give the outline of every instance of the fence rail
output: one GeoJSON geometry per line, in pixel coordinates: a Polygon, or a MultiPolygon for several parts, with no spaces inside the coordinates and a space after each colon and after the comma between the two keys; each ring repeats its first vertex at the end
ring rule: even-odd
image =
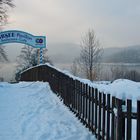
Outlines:
{"type": "Polygon", "coordinates": [[[107,94],[99,92],[97,88],[90,87],[89,85],[81,82],[82,81],[77,80],[62,72],[48,65],[43,65],[29,69],[21,74],[21,81],[45,81],[49,82],[50,86],[54,93],[55,93],[60,97],[63,102],[78,118],[91,132],[93,132],[98,140],[134,140],[134,137],[136,140],[140,140],[140,101],[137,101],[137,111],[136,113],[132,112],[132,100],[128,100],[124,101],[113,96],[113,97],[109,94],[107,94]],[[132,129],[132,124],[135,123],[136,127],[132,129]]]}

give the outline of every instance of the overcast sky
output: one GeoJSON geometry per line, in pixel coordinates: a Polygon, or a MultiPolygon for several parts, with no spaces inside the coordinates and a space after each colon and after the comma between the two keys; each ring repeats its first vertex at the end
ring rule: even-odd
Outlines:
{"type": "MultiPolygon", "coordinates": [[[[140,45],[140,0],[13,0],[16,7],[9,11],[9,23],[4,30],[14,29],[28,32],[35,35],[42,35],[47,37],[48,52],[54,62],[64,64],[64,60],[68,62],[72,61],[72,60],[78,53],[78,45],[75,44],[80,44],[81,36],[90,28],[94,29],[97,36],[100,42],[103,47],[117,47],[135,45],[140,45]]],[[[23,46],[22,44],[11,44],[6,46],[6,50],[8,54],[9,60],[14,60],[15,62],[16,57],[20,52],[19,48],[23,46]]],[[[14,63],[8,64],[9,68],[3,66],[3,70],[1,67],[0,76],[10,72],[16,63],[12,62],[14,63]]]]}
{"type": "Polygon", "coordinates": [[[4,30],[11,29],[17,29],[29,32],[35,35],[46,35],[48,39],[48,44],[55,43],[79,43],[82,35],[90,28],[94,29],[103,47],[124,46],[140,44],[140,0],[14,0],[16,7],[10,11],[10,15],[9,24],[4,30]]]}

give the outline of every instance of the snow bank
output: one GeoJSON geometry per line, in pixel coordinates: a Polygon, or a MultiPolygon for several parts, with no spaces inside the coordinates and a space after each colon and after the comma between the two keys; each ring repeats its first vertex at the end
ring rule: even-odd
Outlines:
{"type": "Polygon", "coordinates": [[[103,81],[97,82],[93,81],[93,82],[87,79],[83,79],[72,75],[69,71],[65,70],[61,70],[53,66],[48,63],[44,64],[43,64],[33,67],[32,67],[28,69],[27,70],[40,66],[45,66],[45,65],[57,70],[58,71],[62,73],[63,73],[71,78],[75,79],[73,80],[78,80],[83,83],[87,84],[92,87],[97,88],[100,92],[104,92],[106,94],[111,94],[111,95],[124,100],[128,99],[132,99],[132,104],[133,108],[132,106],[134,112],[136,111],[137,101],[138,100],[140,100],[140,83],[125,79],[120,79],[116,80],[112,83],[108,81],[103,81]]]}
{"type": "Polygon", "coordinates": [[[100,84],[96,85],[99,90],[99,91],[103,92],[107,94],[111,94],[113,96],[117,97],[117,98],[125,100],[130,99],[132,100],[132,107],[133,105],[132,110],[134,112],[136,112],[137,108],[137,100],[140,100],[140,84],[139,82],[135,82],[130,80],[124,79],[117,79],[119,80],[115,80],[113,83],[109,84],[100,84]]]}

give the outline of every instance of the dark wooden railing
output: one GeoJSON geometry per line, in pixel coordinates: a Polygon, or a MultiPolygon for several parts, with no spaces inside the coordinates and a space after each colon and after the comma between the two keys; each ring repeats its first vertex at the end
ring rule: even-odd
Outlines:
{"type": "Polygon", "coordinates": [[[42,65],[29,69],[25,71],[21,74],[21,81],[40,81],[49,82],[50,86],[54,93],[55,93],[60,97],[63,102],[78,118],[89,130],[93,132],[98,140],[134,140],[134,136],[136,140],[140,140],[140,101],[137,101],[137,112],[135,113],[132,112],[132,100],[128,100],[124,101],[115,97],[113,97],[109,94],[101,93],[97,88],[91,87],[87,84],[82,82],[75,77],[68,74],[66,74],[59,70],[49,65],[42,65]],[[136,121],[136,127],[132,129],[133,121],[136,121]]]}

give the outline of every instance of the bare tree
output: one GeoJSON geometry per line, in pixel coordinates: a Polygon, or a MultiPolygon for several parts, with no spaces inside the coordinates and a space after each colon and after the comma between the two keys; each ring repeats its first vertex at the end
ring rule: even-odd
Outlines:
{"type": "Polygon", "coordinates": [[[71,67],[71,71],[74,76],[80,76],[80,70],[79,63],[79,59],[74,59],[74,60],[71,67]]]}
{"type": "Polygon", "coordinates": [[[127,78],[126,73],[127,75],[128,71],[126,67],[124,67],[126,66],[122,64],[120,65],[112,65],[110,69],[112,74],[112,80],[114,80],[122,78],[127,78]]]}
{"type": "MultiPolygon", "coordinates": [[[[35,49],[34,50],[31,57],[31,63],[30,61],[31,65],[33,65],[34,66],[38,64],[38,51],[39,50],[35,49]]],[[[43,53],[42,51],[43,55],[42,61],[43,65],[45,63],[50,63],[52,66],[53,64],[50,58],[47,54],[48,49],[47,51],[47,49],[43,49],[43,53]]]]}
{"type": "MultiPolygon", "coordinates": [[[[20,72],[30,67],[34,66],[38,64],[38,54],[37,49],[35,49],[29,46],[25,45],[21,50],[21,52],[19,56],[17,58],[17,63],[18,63],[16,72],[15,77],[15,78],[17,81],[20,75],[20,72]]],[[[51,64],[52,64],[52,62],[49,57],[49,56],[46,55],[47,51],[47,49],[44,49],[43,52],[43,63],[47,63],[47,62],[51,64]]]]}
{"type": "Polygon", "coordinates": [[[6,53],[4,49],[4,46],[0,46],[0,62],[7,61],[8,61],[8,59],[6,53]]]}
{"type": "Polygon", "coordinates": [[[21,52],[19,56],[18,55],[17,60],[18,66],[16,66],[20,69],[22,69],[30,67],[32,64],[31,62],[32,60],[33,48],[29,46],[27,46],[25,45],[21,50],[21,52]]]}
{"type": "MultiPolygon", "coordinates": [[[[2,26],[4,26],[7,22],[8,16],[8,12],[9,8],[14,7],[13,0],[0,0],[0,32],[2,30],[2,26]]],[[[8,60],[7,57],[6,53],[3,46],[0,46],[0,61],[6,60],[7,61],[8,60]]]]}
{"type": "Polygon", "coordinates": [[[91,80],[96,80],[97,78],[97,72],[99,72],[99,61],[101,57],[103,49],[100,45],[99,41],[96,37],[95,33],[93,29],[89,29],[87,33],[83,37],[81,43],[81,51],[79,59],[79,64],[82,71],[83,72],[84,72],[87,78],[91,80]]]}
{"type": "Polygon", "coordinates": [[[8,13],[7,15],[9,8],[10,8],[14,7],[13,0],[0,0],[0,27],[1,27],[7,23],[8,13]]]}
{"type": "MultiPolygon", "coordinates": [[[[34,66],[38,64],[38,54],[37,49],[35,49],[29,46],[25,45],[21,50],[21,52],[19,56],[17,58],[18,68],[23,69],[25,69],[29,67],[34,66]]],[[[47,51],[45,48],[43,51],[43,63],[44,63],[48,62],[52,64],[52,63],[49,57],[46,55],[47,51]]]]}

